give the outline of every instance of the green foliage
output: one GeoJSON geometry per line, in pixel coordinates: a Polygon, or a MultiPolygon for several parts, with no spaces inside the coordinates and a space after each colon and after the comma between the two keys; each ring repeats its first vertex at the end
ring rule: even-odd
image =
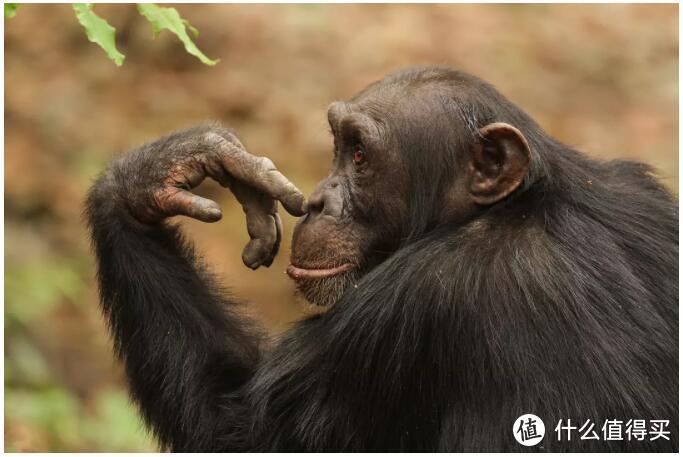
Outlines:
{"type": "Polygon", "coordinates": [[[10,269],[5,269],[5,282],[6,286],[5,299],[5,308],[6,326],[15,323],[26,324],[38,316],[43,315],[59,303],[60,299],[66,298],[73,303],[81,303],[86,286],[85,282],[74,266],[63,263],[30,262],[22,265],[17,265],[10,269]]]}
{"type": "MultiPolygon", "coordinates": [[[[10,441],[6,450],[15,452],[50,449],[54,451],[106,450],[111,452],[154,451],[157,447],[146,430],[123,388],[99,387],[88,391],[85,397],[55,373],[55,354],[37,344],[32,334],[58,317],[54,313],[64,312],[64,305],[70,308],[88,303],[87,271],[93,267],[84,265],[82,258],[54,256],[49,259],[14,261],[5,270],[5,331],[6,339],[4,367],[5,371],[5,420],[12,430],[30,430],[29,447],[24,449],[21,439],[10,441]]],[[[84,368],[84,376],[88,375],[88,368],[84,368]]]]}
{"type": "Polygon", "coordinates": [[[92,4],[84,3],[72,4],[78,21],[84,28],[89,41],[97,44],[106,52],[108,57],[114,61],[117,66],[122,66],[125,56],[116,49],[115,38],[116,29],[105,20],[96,15],[92,9],[92,4]]]}
{"type": "Polygon", "coordinates": [[[184,45],[187,52],[192,55],[196,56],[200,61],[207,65],[215,65],[219,61],[210,59],[200,51],[192,41],[187,32],[188,27],[196,37],[198,34],[198,30],[191,26],[187,20],[181,18],[179,14],[175,8],[161,7],[154,4],[141,4],[137,5],[138,11],[149,21],[153,28],[155,36],[157,35],[164,29],[168,30],[177,36],[184,45]]]}
{"type": "Polygon", "coordinates": [[[18,332],[7,332],[11,339],[11,344],[7,345],[6,349],[5,364],[5,379],[6,385],[22,385],[36,388],[49,386],[54,380],[53,374],[50,370],[44,356],[38,348],[24,335],[18,332]]]}
{"type": "MultiPolygon", "coordinates": [[[[187,20],[182,18],[175,8],[158,6],[150,3],[137,4],[138,11],[149,21],[153,28],[156,37],[164,28],[174,34],[183,44],[188,53],[198,58],[202,63],[212,66],[218,63],[218,59],[212,60],[199,50],[190,37],[187,31],[188,29],[196,38],[199,33],[187,20]]],[[[114,61],[117,66],[122,66],[125,56],[116,48],[115,37],[116,29],[105,20],[94,13],[92,3],[75,3],[73,7],[78,21],[85,29],[88,40],[100,46],[106,53],[108,57],[114,61]]],[[[21,5],[14,3],[4,3],[5,18],[15,17],[17,8],[21,5]]]]}
{"type": "Polygon", "coordinates": [[[123,452],[137,450],[155,451],[155,445],[146,431],[134,407],[130,403],[125,392],[121,390],[105,390],[94,397],[92,404],[87,410],[80,406],[78,398],[68,390],[55,386],[32,391],[6,387],[5,394],[5,411],[10,413],[14,422],[29,424],[38,429],[48,442],[49,449],[56,451],[77,450],[82,447],[104,449],[110,452],[123,452]]]}
{"type": "Polygon", "coordinates": [[[16,14],[16,10],[22,5],[15,3],[5,3],[4,6],[4,14],[6,18],[11,18],[15,16],[16,14]]]}
{"type": "Polygon", "coordinates": [[[52,449],[70,449],[79,441],[78,424],[79,418],[78,403],[74,396],[65,390],[54,387],[31,391],[21,389],[5,388],[5,411],[10,413],[15,421],[34,424],[42,429],[50,439],[50,445],[52,449]]]}

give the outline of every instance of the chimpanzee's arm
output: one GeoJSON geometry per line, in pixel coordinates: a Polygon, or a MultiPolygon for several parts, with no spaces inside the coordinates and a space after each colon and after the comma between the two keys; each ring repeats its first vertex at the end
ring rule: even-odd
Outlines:
{"type": "Polygon", "coordinates": [[[176,134],[134,150],[115,162],[93,187],[88,197],[87,212],[97,263],[102,308],[113,333],[116,350],[125,364],[132,394],[162,445],[176,451],[210,451],[230,443],[215,443],[215,435],[232,436],[239,423],[239,388],[249,379],[259,361],[259,339],[234,312],[234,301],[225,297],[195,258],[191,245],[186,242],[177,228],[165,221],[166,217],[182,214],[209,222],[221,219],[220,211],[215,203],[187,192],[208,176],[231,188],[244,207],[251,240],[245,249],[243,260],[250,267],[269,265],[278,249],[280,229],[276,198],[282,201],[290,212],[301,214],[304,203],[302,195],[268,161],[248,154],[230,131],[207,125],[176,134]]]}

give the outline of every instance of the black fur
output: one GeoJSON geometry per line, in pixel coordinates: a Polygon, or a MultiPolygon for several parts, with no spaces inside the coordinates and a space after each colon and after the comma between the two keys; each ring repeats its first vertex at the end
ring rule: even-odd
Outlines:
{"type": "MultiPolygon", "coordinates": [[[[425,80],[465,87],[465,96],[447,102],[449,110],[470,126],[470,135],[490,121],[510,122],[523,132],[532,148],[533,166],[523,186],[510,197],[465,224],[430,225],[418,222],[401,248],[367,274],[327,314],[298,323],[271,352],[260,351],[259,337],[234,311],[237,302],[225,296],[199,264],[176,228],[168,224],[142,225],[129,216],[123,192],[138,169],[155,156],[154,145],[144,147],[116,162],[94,186],[88,198],[88,215],[98,262],[102,304],[114,335],[117,352],[125,363],[133,396],[163,447],[178,451],[364,450],[449,451],[678,450],[678,207],[645,165],[625,161],[597,162],[551,139],[526,115],[489,86],[463,73],[430,68],[407,70],[391,77],[397,80],[425,80]],[[642,441],[557,441],[553,429],[560,418],[580,425],[589,418],[600,428],[605,419],[669,419],[670,440],[642,441]],[[513,420],[524,413],[535,413],[546,422],[546,438],[536,448],[523,448],[512,437],[513,420]]],[[[427,177],[422,176],[412,200],[434,203],[427,177]]],[[[427,163],[421,173],[439,176],[449,171],[427,163]]]]}

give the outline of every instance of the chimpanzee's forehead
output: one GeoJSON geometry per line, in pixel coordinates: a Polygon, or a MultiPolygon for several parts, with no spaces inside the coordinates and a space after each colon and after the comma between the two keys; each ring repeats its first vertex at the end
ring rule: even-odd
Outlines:
{"type": "Polygon", "coordinates": [[[370,86],[348,101],[344,102],[336,102],[331,105],[328,114],[329,120],[332,124],[336,124],[346,117],[358,113],[390,128],[402,128],[405,124],[430,122],[430,119],[442,117],[446,98],[444,88],[438,84],[428,83],[409,84],[401,83],[384,84],[380,82],[370,86]]]}
{"type": "Polygon", "coordinates": [[[386,110],[397,107],[400,102],[411,97],[414,90],[410,85],[403,83],[387,83],[382,80],[369,86],[348,101],[359,110],[368,110],[381,109],[386,110]]]}
{"type": "Polygon", "coordinates": [[[354,113],[360,113],[381,122],[390,121],[391,119],[421,117],[435,108],[434,97],[443,92],[434,84],[414,84],[396,83],[388,84],[381,81],[368,87],[348,101],[335,102],[330,105],[328,112],[328,117],[331,123],[339,122],[345,117],[354,113]]]}

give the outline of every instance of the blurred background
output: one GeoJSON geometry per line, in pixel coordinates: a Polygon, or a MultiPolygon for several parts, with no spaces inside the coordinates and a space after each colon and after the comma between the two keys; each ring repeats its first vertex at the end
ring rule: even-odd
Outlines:
{"type": "MultiPolygon", "coordinates": [[[[327,171],[332,151],[325,110],[330,101],[349,98],[369,83],[402,66],[421,63],[445,64],[480,75],[532,115],[551,135],[597,158],[626,158],[644,161],[658,168],[664,183],[678,194],[678,5],[246,5],[174,5],[201,33],[195,41],[204,54],[222,61],[210,68],[186,53],[177,38],[166,31],[153,40],[151,27],[131,5],[97,5],[95,11],[117,29],[117,46],[127,59],[118,69],[99,47],[88,42],[69,5],[22,5],[13,19],[5,19],[5,447],[9,451],[140,451],[156,449],[127,399],[120,364],[114,360],[107,332],[98,309],[93,261],[82,216],[83,197],[95,177],[113,157],[142,142],[211,118],[234,127],[250,152],[268,156],[308,195],[327,171]]],[[[247,310],[275,336],[311,310],[294,297],[292,284],[285,276],[293,218],[283,215],[286,241],[273,267],[252,272],[243,266],[239,253],[248,239],[241,209],[225,189],[207,184],[201,191],[220,202],[225,216],[217,225],[182,221],[206,260],[236,293],[253,303],[247,310]]]]}

